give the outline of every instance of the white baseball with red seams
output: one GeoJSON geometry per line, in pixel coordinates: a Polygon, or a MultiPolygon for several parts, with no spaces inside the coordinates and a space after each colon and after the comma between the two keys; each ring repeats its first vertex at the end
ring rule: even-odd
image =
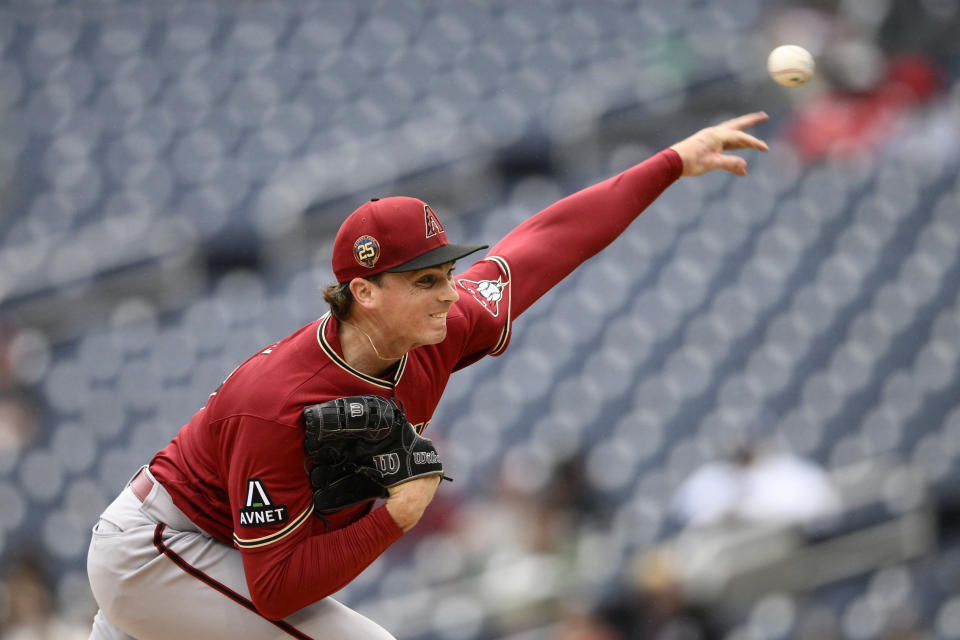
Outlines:
{"type": "Polygon", "coordinates": [[[809,51],[799,45],[781,45],[772,50],[768,57],[767,68],[770,75],[779,84],[789,87],[797,87],[806,83],[813,75],[815,68],[815,60],[809,51]]]}

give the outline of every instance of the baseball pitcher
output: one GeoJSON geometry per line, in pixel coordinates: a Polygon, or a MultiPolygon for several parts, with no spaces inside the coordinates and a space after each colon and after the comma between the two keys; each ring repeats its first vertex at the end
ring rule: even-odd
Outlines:
{"type": "Polygon", "coordinates": [[[274,344],[261,348],[230,375],[172,441],[138,472],[94,525],[87,570],[98,606],[91,639],[256,638],[390,639],[390,632],[329,597],[352,580],[418,521],[444,477],[442,455],[424,434],[451,374],[487,355],[503,354],[510,340],[513,320],[579,265],[609,244],[676,179],[721,169],[743,176],[747,162],[726,150],[767,148],[764,142],[744,131],[767,118],[756,112],[702,130],[620,174],[560,200],[518,226],[463,272],[455,272],[454,262],[487,247],[449,243],[440,216],[424,201],[408,197],[389,197],[364,203],[345,220],[335,239],[331,264],[337,281],[323,292],[331,311],[274,344]]]}

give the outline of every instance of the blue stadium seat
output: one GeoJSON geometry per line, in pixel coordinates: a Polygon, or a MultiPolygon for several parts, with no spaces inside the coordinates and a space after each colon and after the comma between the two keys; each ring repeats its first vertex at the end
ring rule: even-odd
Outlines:
{"type": "MultiPolygon", "coordinates": [[[[0,11],[0,302],[50,299],[64,306],[118,277],[160,270],[225,238],[248,243],[262,265],[197,275],[196,291],[162,309],[150,292],[103,303],[104,323],[64,338],[21,333],[34,362],[19,374],[43,404],[44,426],[29,450],[0,458],[0,554],[34,531],[57,561],[61,600],[88,598],[82,564],[91,519],[242,359],[324,313],[331,236],[279,260],[275,244],[313,228],[328,236],[351,203],[403,183],[457,203],[464,213],[448,221],[450,235],[491,242],[564,194],[647,157],[654,139],[629,139],[620,132],[682,110],[721,81],[757,87],[758,66],[747,58],[767,6],[757,0],[623,2],[592,6],[472,2],[430,6],[414,2],[229,5],[205,2],[80,8],[68,2],[12,3],[0,11]],[[544,142],[533,151],[570,175],[494,176],[497,159],[532,140],[544,142]],[[464,177],[465,164],[482,192],[481,211],[442,193],[464,177]],[[603,158],[570,158],[569,148],[610,147],[609,172],[584,173],[603,158]]],[[[657,541],[663,530],[665,501],[680,478],[767,410],[777,414],[773,428],[794,452],[816,458],[831,468],[887,454],[905,459],[944,487],[953,482],[960,451],[960,428],[951,392],[958,376],[958,157],[951,111],[892,133],[897,142],[870,157],[805,164],[771,131],[771,153],[753,158],[747,179],[716,174],[675,184],[619,239],[517,321],[509,354],[456,374],[433,420],[460,477],[478,482],[508,456],[529,462],[531,474],[568,455],[585,456],[589,483],[612,504],[613,556],[657,541]]],[[[915,601],[941,637],[960,635],[960,607],[952,598],[949,549],[943,549],[943,568],[891,567],[804,600],[777,593],[754,603],[733,636],[789,637],[825,620],[850,637],[878,635],[894,609],[915,601]]],[[[415,545],[411,562],[378,561],[344,592],[345,601],[362,602],[460,577],[469,559],[455,536],[438,532],[415,545]]],[[[479,640],[483,603],[452,597],[433,618],[423,613],[417,640],[479,640]],[[458,615],[472,622],[458,630],[447,623],[458,615]]],[[[390,614],[410,625],[411,615],[398,609],[390,614]]]]}

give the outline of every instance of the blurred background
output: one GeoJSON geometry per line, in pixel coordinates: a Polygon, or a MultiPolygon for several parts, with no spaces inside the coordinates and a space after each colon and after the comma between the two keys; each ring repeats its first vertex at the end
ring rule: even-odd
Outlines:
{"type": "Polygon", "coordinates": [[[491,0],[91,2],[11,0],[0,4],[0,638],[85,638],[95,609],[84,572],[89,532],[99,513],[242,359],[321,315],[333,234],[344,216],[371,196],[411,194],[431,202],[454,239],[492,244],[522,220],[566,194],[620,171],[704,126],[747,111],[765,109],[772,119],[756,132],[772,145],[768,154],[748,153],[748,178],[717,173],[676,183],[618,240],[518,319],[510,349],[455,375],[429,429],[457,482],[444,487],[421,524],[337,596],[406,640],[619,640],[637,638],[960,638],[960,178],[960,5],[954,0],[763,1],[759,0],[491,0]],[[817,77],[802,88],[784,89],[766,76],[766,54],[784,42],[805,46],[817,59],[817,77]]]}

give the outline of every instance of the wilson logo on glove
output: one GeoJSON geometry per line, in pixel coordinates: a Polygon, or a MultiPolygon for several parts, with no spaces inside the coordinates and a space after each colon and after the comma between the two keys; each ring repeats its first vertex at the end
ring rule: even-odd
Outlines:
{"type": "Polygon", "coordinates": [[[395,453],[384,454],[373,456],[373,460],[376,464],[376,468],[384,475],[391,475],[397,473],[400,469],[400,459],[398,454],[394,452],[395,453]]]}
{"type": "Polygon", "coordinates": [[[425,452],[415,451],[413,454],[413,459],[415,464],[422,464],[426,465],[433,464],[440,464],[441,462],[439,455],[435,452],[425,452]]]}

